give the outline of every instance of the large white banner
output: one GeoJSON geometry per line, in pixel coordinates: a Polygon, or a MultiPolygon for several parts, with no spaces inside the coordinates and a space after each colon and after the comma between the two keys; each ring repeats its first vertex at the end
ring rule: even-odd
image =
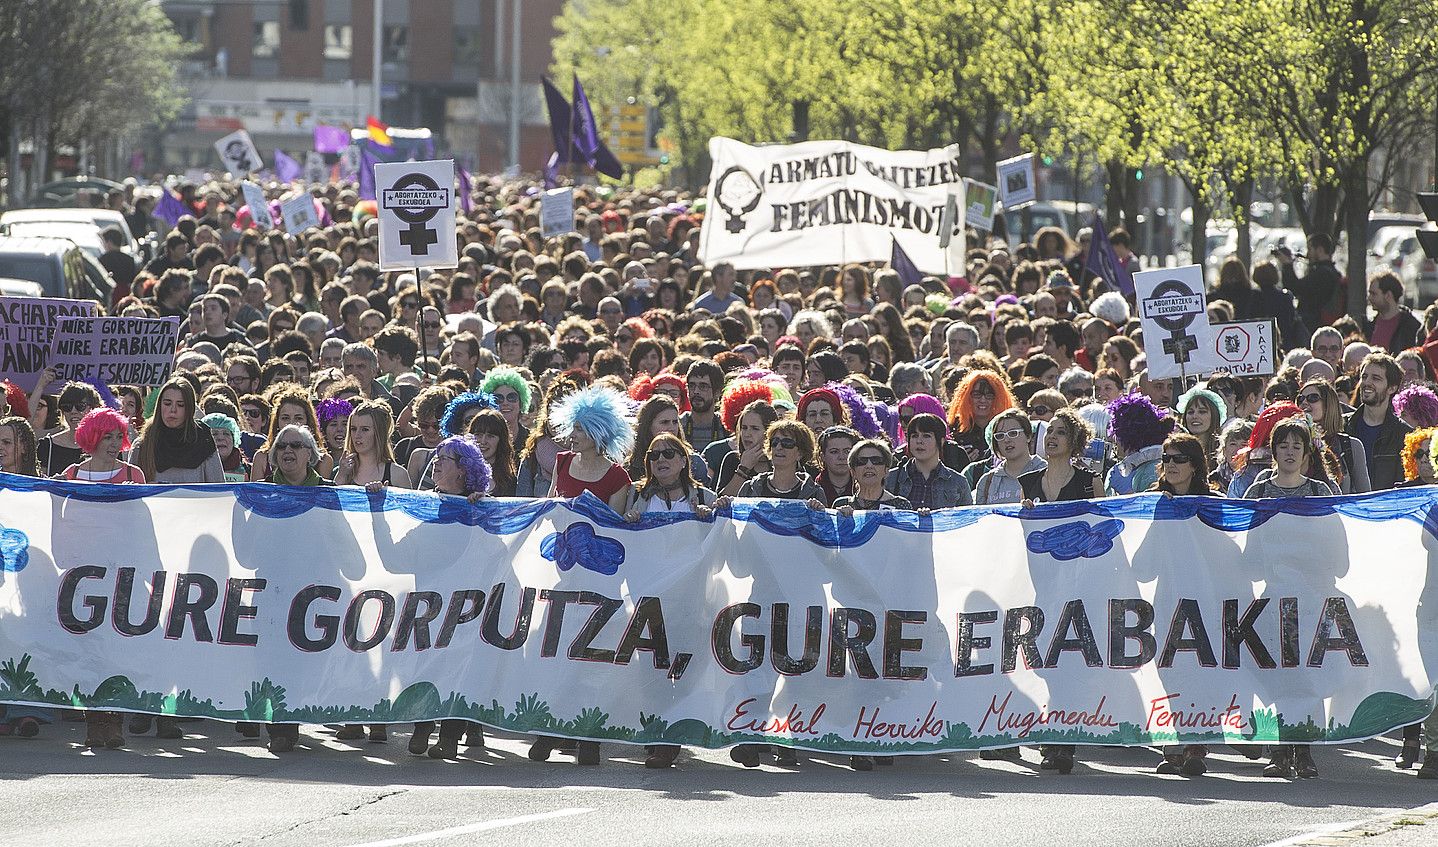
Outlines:
{"type": "Polygon", "coordinates": [[[636,743],[666,742],[715,747],[762,741],[832,752],[914,753],[1044,742],[1119,744],[1354,740],[1417,721],[1429,712],[1437,633],[1438,588],[1430,577],[1435,488],[1287,502],[1144,496],[1052,505],[840,516],[789,503],[740,502],[717,520],[651,515],[627,525],[596,500],[467,502],[424,493],[248,484],[181,487],[86,485],[3,476],[0,484],[0,702],[95,707],[240,720],[394,722],[458,715],[510,730],[636,743]]]}
{"type": "Polygon", "coordinates": [[[963,198],[963,181],[957,145],[923,151],[890,151],[842,141],[812,141],[789,145],[754,146],[717,136],[709,144],[712,165],[705,224],[701,232],[700,259],[708,266],[725,260],[739,269],[806,266],[889,260],[895,239],[921,271],[938,275],[963,272],[963,237],[952,241],[949,257],[939,246],[939,221],[949,192],[963,198]]]}

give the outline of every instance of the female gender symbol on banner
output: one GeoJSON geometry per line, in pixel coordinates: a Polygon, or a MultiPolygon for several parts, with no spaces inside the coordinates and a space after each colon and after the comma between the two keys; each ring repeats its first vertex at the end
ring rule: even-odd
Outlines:
{"type": "Polygon", "coordinates": [[[1151,296],[1144,301],[1145,311],[1160,327],[1169,330],[1169,336],[1162,340],[1162,350],[1181,364],[1187,364],[1190,359],[1190,353],[1198,348],[1198,339],[1186,331],[1204,308],[1203,297],[1192,293],[1188,286],[1178,280],[1165,280],[1156,286],[1151,296]]]}
{"type": "Polygon", "coordinates": [[[1202,268],[1196,265],[1174,268],[1163,268],[1134,274],[1135,291],[1139,305],[1148,373],[1151,379],[1182,377],[1207,372],[1211,357],[1207,351],[1211,344],[1212,333],[1206,308],[1202,268]]]}
{"type": "Polygon", "coordinates": [[[423,162],[380,163],[374,165],[374,171],[380,233],[380,265],[383,270],[405,270],[423,267],[456,267],[458,258],[456,238],[455,195],[453,189],[454,165],[451,160],[423,162]]]}
{"type": "Polygon", "coordinates": [[[399,235],[399,242],[408,247],[417,255],[427,255],[429,246],[438,243],[439,237],[436,230],[424,226],[442,210],[449,206],[449,189],[439,187],[434,180],[422,173],[411,173],[400,178],[393,187],[383,191],[382,206],[409,226],[399,235]]]}

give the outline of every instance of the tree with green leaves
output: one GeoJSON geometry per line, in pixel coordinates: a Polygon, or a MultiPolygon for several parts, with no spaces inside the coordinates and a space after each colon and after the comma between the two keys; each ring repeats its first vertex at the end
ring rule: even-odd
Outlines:
{"type": "Polygon", "coordinates": [[[7,136],[7,159],[11,204],[19,202],[20,145],[27,140],[33,144],[35,177],[42,180],[47,173],[50,151],[58,144],[113,139],[172,119],[183,105],[183,90],[177,78],[178,65],[188,51],[159,5],[148,0],[11,0],[0,20],[0,122],[7,136]]]}

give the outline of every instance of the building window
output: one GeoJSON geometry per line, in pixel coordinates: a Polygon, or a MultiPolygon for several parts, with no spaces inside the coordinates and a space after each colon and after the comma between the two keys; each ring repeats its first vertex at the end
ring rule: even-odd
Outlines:
{"type": "Polygon", "coordinates": [[[310,11],[309,0],[289,0],[289,8],[290,28],[297,30],[307,30],[309,25],[310,11]]]}
{"type": "Polygon", "coordinates": [[[487,47],[487,41],[480,29],[476,27],[456,28],[454,35],[454,63],[458,65],[471,66],[484,66],[488,64],[489,51],[487,47]]]}
{"type": "Polygon", "coordinates": [[[270,58],[276,56],[280,45],[280,32],[279,23],[275,21],[254,23],[254,34],[252,48],[252,56],[260,58],[270,58]]]}
{"type": "Polygon", "coordinates": [[[384,36],[382,60],[387,63],[407,62],[409,57],[408,42],[408,25],[386,25],[383,29],[384,36]]]}
{"type": "Polygon", "coordinates": [[[349,60],[352,56],[352,27],[347,24],[330,24],[325,27],[325,37],[324,58],[332,60],[349,60]]]}

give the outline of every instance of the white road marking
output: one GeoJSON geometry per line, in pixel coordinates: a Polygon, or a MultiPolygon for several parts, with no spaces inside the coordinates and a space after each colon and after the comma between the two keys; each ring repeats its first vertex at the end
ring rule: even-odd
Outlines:
{"type": "Polygon", "coordinates": [[[566,808],[549,812],[487,821],[407,836],[353,845],[348,847],[396,847],[491,830],[588,813],[594,810],[587,808],[566,808]]]}

